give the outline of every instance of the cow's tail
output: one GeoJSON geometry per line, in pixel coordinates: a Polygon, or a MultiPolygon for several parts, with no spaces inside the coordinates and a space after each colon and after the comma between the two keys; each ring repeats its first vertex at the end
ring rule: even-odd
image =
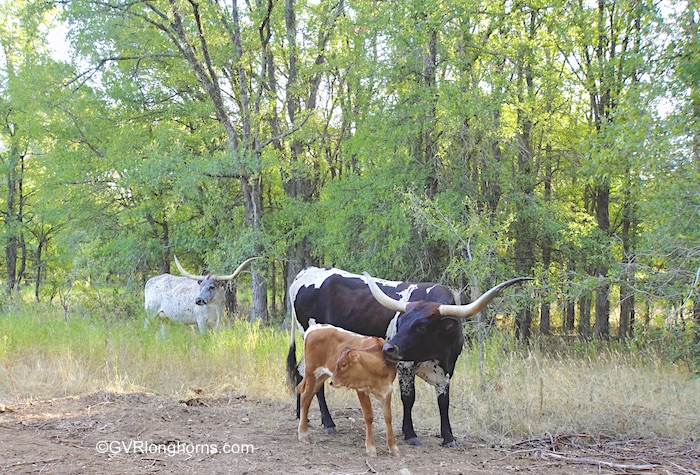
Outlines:
{"type": "Polygon", "coordinates": [[[289,351],[287,357],[287,382],[290,390],[294,393],[299,382],[296,357],[296,318],[292,315],[290,327],[291,327],[290,334],[291,335],[289,351]]]}

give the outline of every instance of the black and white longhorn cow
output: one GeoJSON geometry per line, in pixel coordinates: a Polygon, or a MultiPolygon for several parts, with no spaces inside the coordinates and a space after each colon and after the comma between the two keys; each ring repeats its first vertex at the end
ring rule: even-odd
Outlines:
{"type": "MultiPolygon", "coordinates": [[[[403,410],[402,432],[409,445],[420,445],[413,426],[412,409],[415,399],[415,375],[420,377],[435,387],[440,415],[443,446],[456,447],[449,420],[449,386],[456,362],[464,343],[462,326],[456,318],[463,318],[476,314],[506,288],[529,278],[512,279],[491,289],[470,305],[456,305],[451,290],[436,283],[416,283],[376,280],[367,274],[363,277],[342,270],[309,267],[299,273],[290,286],[289,293],[294,321],[303,334],[314,323],[331,324],[360,334],[384,338],[388,341],[384,351],[385,359],[397,362],[403,410]]],[[[287,371],[290,384],[295,385],[301,377],[296,361],[295,329],[292,323],[290,347],[287,360],[287,371]]],[[[335,425],[326,404],[324,390],[322,386],[317,394],[323,425],[327,433],[335,433],[335,425]]],[[[299,401],[297,397],[297,417],[299,417],[299,401]]]]}

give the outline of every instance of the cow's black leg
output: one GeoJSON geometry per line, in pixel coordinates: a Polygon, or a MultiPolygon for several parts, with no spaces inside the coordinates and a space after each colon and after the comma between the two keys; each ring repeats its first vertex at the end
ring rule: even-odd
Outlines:
{"type": "Polygon", "coordinates": [[[448,411],[449,411],[449,382],[440,393],[439,389],[437,399],[440,414],[441,426],[441,435],[443,439],[443,446],[451,448],[456,448],[457,446],[451,428],[448,411]]]}
{"type": "Polygon", "coordinates": [[[324,384],[320,389],[316,395],[321,413],[321,417],[322,423],[324,427],[324,432],[327,434],[336,434],[335,424],[332,418],[329,410],[326,403],[325,397],[324,384]]]}
{"type": "Polygon", "coordinates": [[[415,400],[415,363],[411,362],[400,362],[397,366],[403,410],[402,432],[406,441],[409,445],[419,446],[421,444],[415,432],[412,420],[412,410],[415,400]]]}
{"type": "MultiPolygon", "coordinates": [[[[296,420],[300,419],[300,415],[301,403],[300,405],[301,395],[297,392],[296,399],[296,420]]],[[[294,374],[295,384],[295,388],[299,385],[303,378],[302,376],[297,369],[294,374]]]]}

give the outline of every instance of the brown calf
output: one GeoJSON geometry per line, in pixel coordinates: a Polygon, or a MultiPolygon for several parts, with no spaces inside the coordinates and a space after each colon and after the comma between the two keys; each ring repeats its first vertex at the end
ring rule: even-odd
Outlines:
{"type": "Polygon", "coordinates": [[[376,456],[376,445],[372,429],[373,413],[370,394],[381,400],[389,449],[392,455],[399,455],[392,426],[391,403],[393,384],[396,374],[396,365],[386,361],[382,350],[385,342],[382,338],[362,336],[330,325],[313,325],[307,331],[304,338],[304,378],[297,387],[301,408],[298,430],[299,441],[310,442],[308,431],[308,410],[314,396],[330,376],[332,386],[355,389],[362,409],[366,428],[366,453],[371,456],[376,456]]]}

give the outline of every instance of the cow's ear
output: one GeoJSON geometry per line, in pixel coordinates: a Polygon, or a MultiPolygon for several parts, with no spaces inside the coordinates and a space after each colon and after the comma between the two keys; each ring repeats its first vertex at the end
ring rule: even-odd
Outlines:
{"type": "Polygon", "coordinates": [[[451,318],[442,318],[440,322],[440,330],[446,332],[452,331],[458,324],[458,323],[455,319],[451,318]]]}

